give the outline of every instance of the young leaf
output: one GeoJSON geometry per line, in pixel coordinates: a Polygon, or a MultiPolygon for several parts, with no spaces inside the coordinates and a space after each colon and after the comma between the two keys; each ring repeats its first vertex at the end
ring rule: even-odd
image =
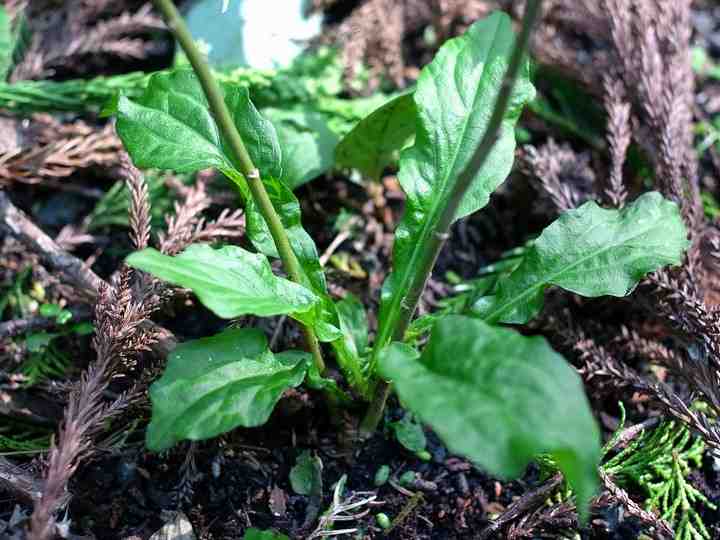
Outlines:
{"type": "Polygon", "coordinates": [[[366,370],[369,328],[365,309],[362,303],[352,294],[347,294],[335,307],[342,337],[332,343],[340,366],[349,384],[359,392],[364,394],[366,390],[367,375],[366,370]]]}
{"type": "Polygon", "coordinates": [[[325,393],[339,406],[348,408],[352,407],[354,402],[353,398],[340,387],[335,379],[328,377],[321,376],[318,371],[315,365],[311,364],[308,369],[305,382],[306,386],[312,389],[321,391],[325,393]]]}
{"type": "Polygon", "coordinates": [[[248,252],[237,246],[231,246],[215,249],[205,244],[194,244],[177,256],[171,257],[150,248],[131,254],[125,261],[129,266],[145,271],[163,280],[179,286],[191,289],[202,303],[221,318],[233,318],[248,314],[263,316],[306,313],[313,309],[318,301],[318,297],[304,287],[274,275],[265,256],[248,252]]]}
{"type": "Polygon", "coordinates": [[[334,161],[334,154],[338,141],[338,137],[328,126],[326,117],[309,108],[292,110],[268,109],[263,109],[262,113],[269,118],[275,127],[282,150],[282,169],[283,175],[281,179],[287,186],[293,189],[323,174],[332,168],[334,161]]]}
{"type": "Polygon", "coordinates": [[[347,293],[342,300],[335,305],[339,316],[340,326],[344,334],[348,339],[348,346],[354,355],[358,356],[362,356],[366,354],[368,349],[369,325],[365,308],[362,302],[353,294],[347,293]]]}
{"type": "Polygon", "coordinates": [[[154,451],[163,451],[183,439],[200,440],[216,436],[240,426],[253,427],[265,423],[284,391],[301,384],[310,360],[309,354],[303,353],[273,355],[268,348],[264,333],[254,329],[230,329],[214,336],[180,344],[169,357],[167,367],[161,378],[151,386],[152,420],[148,427],[146,440],[148,448],[154,451]]]}
{"type": "MultiPolygon", "coordinates": [[[[192,70],[183,68],[168,72],[158,72],[150,77],[146,90],[136,102],[120,95],[115,108],[117,115],[117,131],[133,161],[139,168],[154,168],[179,172],[193,172],[207,168],[217,168],[240,185],[242,191],[247,197],[247,188],[242,177],[233,161],[232,155],[216,124],[199,81],[192,70]]],[[[239,85],[222,84],[226,104],[249,152],[258,168],[267,176],[278,177],[282,176],[281,153],[273,125],[257,111],[250,100],[247,88],[239,85]]]]}
{"type": "MultiPolygon", "coordinates": [[[[292,247],[299,261],[303,271],[306,286],[317,292],[326,292],[326,282],[314,241],[304,229],[301,222],[301,210],[299,202],[289,187],[279,179],[269,178],[264,180],[268,195],[277,211],[285,229],[292,247]]],[[[269,229],[265,221],[253,201],[249,200],[246,209],[246,221],[247,233],[256,249],[267,256],[278,258],[278,254],[269,229]]]]}
{"type": "Polygon", "coordinates": [[[411,142],[415,134],[415,127],[416,109],[412,94],[404,94],[391,100],[362,120],[345,136],[336,149],[336,162],[338,166],[356,168],[368,178],[377,180],[385,167],[392,162],[393,156],[411,142]]]}
{"type": "Polygon", "coordinates": [[[396,438],[401,445],[411,452],[416,453],[423,451],[426,447],[426,437],[421,425],[413,421],[410,414],[406,414],[402,420],[393,423],[392,427],[395,433],[396,438]]]}
{"type": "MultiPolygon", "coordinates": [[[[405,212],[396,232],[393,257],[394,271],[386,281],[383,288],[380,317],[379,347],[386,344],[405,301],[419,261],[428,243],[460,173],[468,163],[485,132],[513,49],[514,37],[510,18],[502,13],[496,13],[474,24],[465,35],[446,42],[431,63],[422,70],[413,98],[417,109],[416,144],[402,152],[398,178],[407,196],[405,212]]],[[[508,109],[492,151],[469,188],[457,212],[456,219],[478,210],[487,204],[490,195],[509,174],[513,161],[515,148],[514,127],[524,104],[534,96],[527,64],[522,69],[515,84],[508,109]]]]}
{"type": "Polygon", "coordinates": [[[267,531],[254,528],[249,528],[245,533],[242,540],[289,540],[289,537],[283,534],[268,530],[267,531]]]}
{"type": "Polygon", "coordinates": [[[379,368],[381,375],[393,382],[400,398],[422,421],[430,425],[451,450],[466,455],[493,475],[516,478],[535,456],[542,453],[551,453],[578,495],[578,508],[585,508],[597,485],[596,470],[601,455],[600,435],[578,376],[542,337],[526,337],[510,329],[491,326],[482,321],[454,315],[437,322],[422,356],[406,345],[394,342],[381,353],[379,368]]]}
{"type": "MultiPolygon", "coordinates": [[[[302,271],[303,285],[315,293],[320,300],[308,317],[297,319],[315,328],[319,341],[327,342],[335,340],[341,336],[334,307],[328,294],[326,281],[315,243],[302,226],[300,204],[290,188],[281,181],[270,178],[264,181],[269,196],[281,219],[291,246],[297,257],[302,271]]],[[[274,242],[266,223],[251,198],[246,207],[246,230],[256,249],[269,257],[279,257],[274,242]]]]}
{"type": "Polygon", "coordinates": [[[319,457],[312,455],[310,451],[305,450],[297,458],[296,465],[292,467],[289,475],[291,486],[294,492],[300,495],[307,495],[322,496],[322,462],[319,457]]]}
{"type": "MultiPolygon", "coordinates": [[[[291,246],[297,257],[302,271],[303,285],[314,292],[320,300],[311,314],[300,321],[314,327],[320,341],[327,342],[336,340],[343,335],[338,328],[337,312],[328,293],[325,276],[314,241],[302,226],[300,204],[291,189],[282,181],[271,178],[264,180],[268,194],[283,224],[291,246]]],[[[269,257],[277,257],[278,254],[266,223],[252,199],[249,199],[246,209],[246,230],[256,249],[269,257]]]]}
{"type": "Polygon", "coordinates": [[[489,322],[526,323],[542,309],[545,289],[552,284],[587,297],[627,295],[646,274],[667,265],[678,265],[688,244],[687,233],[677,204],[664,199],[657,191],[641,195],[636,201],[621,210],[600,208],[595,202],[588,202],[576,209],[566,212],[543,232],[526,253],[520,264],[511,274],[501,277],[493,294],[479,299],[473,307],[473,313],[489,322]]]}

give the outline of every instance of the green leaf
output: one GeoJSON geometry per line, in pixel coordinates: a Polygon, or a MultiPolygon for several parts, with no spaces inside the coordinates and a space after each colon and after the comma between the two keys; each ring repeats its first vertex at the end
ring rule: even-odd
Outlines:
{"type": "MultiPolygon", "coordinates": [[[[510,18],[502,13],[496,13],[470,27],[466,34],[445,43],[431,63],[422,70],[413,98],[417,109],[415,144],[402,152],[398,178],[407,196],[405,212],[396,232],[393,257],[394,271],[384,283],[380,314],[380,334],[386,341],[406,298],[419,261],[436,229],[437,222],[448,201],[460,173],[468,163],[485,132],[514,46],[514,37],[510,18]]],[[[533,97],[534,89],[529,81],[529,70],[526,64],[519,74],[494,147],[484,165],[473,180],[458,210],[456,219],[472,213],[486,205],[490,195],[509,174],[513,162],[515,145],[514,128],[525,103],[533,97]]]]}
{"type": "Polygon", "coordinates": [[[264,334],[257,329],[230,329],[211,337],[182,343],[170,354],[167,367],[161,378],[151,386],[152,419],[148,427],[146,442],[149,449],[159,451],[169,448],[182,439],[201,440],[211,438],[238,427],[254,427],[265,423],[285,390],[299,385],[303,380],[310,358],[308,354],[295,353],[274,355],[268,348],[264,334]]]}
{"type": "Polygon", "coordinates": [[[215,249],[205,244],[193,244],[178,256],[170,257],[150,248],[132,254],[125,260],[129,266],[145,271],[163,280],[192,290],[202,303],[220,317],[229,319],[248,314],[267,316],[286,314],[297,315],[313,310],[319,299],[312,292],[304,287],[274,275],[265,256],[249,252],[237,246],[231,246],[215,249]]]}
{"type": "Polygon", "coordinates": [[[341,301],[335,304],[340,330],[343,336],[332,343],[339,364],[349,384],[364,396],[367,390],[368,375],[366,370],[367,362],[369,327],[365,308],[358,298],[348,293],[341,301]]]}
{"type": "MultiPolygon", "coordinates": [[[[318,252],[314,242],[308,233],[304,230],[301,220],[301,210],[299,202],[289,187],[279,179],[269,178],[264,180],[268,195],[279,215],[287,234],[292,247],[300,262],[306,282],[304,284],[315,291],[326,291],[326,282],[324,273],[320,264],[318,252]]],[[[262,253],[271,257],[279,257],[278,253],[268,227],[254,202],[250,200],[246,209],[246,221],[247,233],[256,248],[262,253]]]]}
{"type": "Polygon", "coordinates": [[[289,537],[283,534],[268,530],[269,531],[265,531],[254,528],[249,528],[245,533],[242,540],[289,540],[289,537]]]}
{"type": "Polygon", "coordinates": [[[57,333],[50,333],[41,331],[30,334],[26,337],[26,347],[29,352],[37,352],[44,351],[50,344],[50,342],[63,334],[57,333]]]}
{"type": "Polygon", "coordinates": [[[595,297],[607,295],[620,297],[629,294],[646,274],[667,265],[679,264],[688,245],[687,234],[678,206],[655,192],[645,194],[621,210],[600,208],[595,202],[587,202],[580,207],[566,212],[543,232],[526,253],[519,266],[510,274],[500,278],[493,294],[479,299],[473,307],[473,313],[489,322],[525,323],[538,314],[542,307],[546,287],[554,285],[587,297],[595,297]]]}
{"type": "MultiPolygon", "coordinates": [[[[146,91],[136,103],[121,97],[117,105],[117,131],[137,167],[167,169],[189,172],[212,167],[218,168],[237,185],[246,202],[247,233],[256,248],[266,256],[279,257],[266,223],[250,194],[246,181],[240,172],[208,108],[208,104],[197,78],[190,69],[178,69],[168,73],[158,73],[151,77],[146,91]]],[[[260,170],[266,190],[286,230],[291,247],[297,256],[303,271],[303,285],[311,290],[321,299],[313,313],[301,319],[315,328],[320,340],[327,341],[337,339],[340,335],[329,297],[316,246],[302,226],[300,206],[291,189],[284,181],[283,163],[289,166],[289,174],[295,174],[301,168],[293,159],[293,154],[283,157],[277,132],[271,122],[260,114],[251,102],[246,88],[238,85],[222,84],[225,102],[231,113],[234,122],[256,167],[260,170]]],[[[297,312],[308,312],[306,308],[297,312]]]]}
{"type": "MultiPolygon", "coordinates": [[[[255,107],[250,99],[247,88],[227,84],[223,84],[222,87],[225,94],[225,101],[231,113],[235,125],[238,130],[255,166],[259,169],[263,178],[283,178],[283,156],[276,130],[272,122],[263,116],[255,107]]],[[[230,150],[226,148],[226,155],[233,155],[230,150]]]]}
{"type": "Polygon", "coordinates": [[[291,470],[289,476],[292,489],[296,493],[300,495],[306,495],[322,496],[322,462],[319,457],[312,455],[310,451],[305,450],[298,456],[296,464],[291,470]]]}
{"type": "Polygon", "coordinates": [[[324,377],[319,374],[316,364],[312,363],[309,366],[305,382],[308,387],[312,389],[322,391],[331,396],[334,400],[336,405],[349,408],[353,406],[354,401],[350,395],[342,389],[336,380],[329,377],[324,377]]]}
{"type": "Polygon", "coordinates": [[[137,167],[146,168],[170,169],[180,172],[192,172],[206,168],[230,169],[233,162],[224,152],[220,133],[208,108],[207,101],[194,73],[190,70],[184,69],[165,73],[157,73],[150,78],[145,93],[135,102],[121,95],[117,103],[117,131],[137,167]]]}
{"type": "Polygon", "coordinates": [[[391,100],[360,121],[343,139],[338,146],[335,153],[337,166],[356,168],[368,178],[377,180],[385,167],[395,159],[397,153],[411,142],[415,134],[416,124],[416,109],[412,94],[404,94],[391,100]]]}
{"type": "Polygon", "coordinates": [[[418,453],[426,448],[426,439],[425,434],[421,425],[413,421],[411,414],[406,414],[401,420],[392,424],[395,435],[399,443],[408,450],[414,453],[418,453]]]}
{"type": "Polygon", "coordinates": [[[2,6],[0,6],[0,80],[5,81],[9,71],[13,63],[14,38],[11,26],[11,21],[6,9],[2,6]]]}
{"type": "Polygon", "coordinates": [[[59,304],[53,303],[43,303],[39,308],[39,312],[41,316],[48,318],[53,318],[61,314],[62,308],[59,304]]]}
{"type": "Polygon", "coordinates": [[[348,338],[349,345],[354,355],[361,356],[367,353],[368,347],[369,325],[365,308],[363,304],[356,296],[351,293],[347,293],[342,300],[337,303],[336,306],[339,317],[340,325],[344,335],[348,338]]]}
{"type": "Polygon", "coordinates": [[[429,424],[451,450],[467,456],[491,474],[509,478],[519,476],[536,455],[547,453],[552,455],[577,494],[580,512],[586,512],[588,503],[597,486],[597,468],[601,455],[599,430],[594,420],[579,377],[560,355],[553,351],[542,337],[526,337],[513,330],[489,325],[479,320],[453,315],[438,322],[422,355],[406,345],[395,342],[381,352],[379,369],[382,376],[392,381],[402,402],[425,423],[429,424]]]}
{"type": "Polygon", "coordinates": [[[289,187],[293,189],[320,176],[332,168],[334,161],[334,152],[338,142],[338,137],[328,126],[327,117],[308,107],[301,109],[286,110],[274,109],[263,109],[262,113],[269,118],[275,127],[282,150],[282,180],[289,187]]]}
{"type": "MultiPolygon", "coordinates": [[[[121,95],[116,104],[118,133],[135,164],[141,168],[154,168],[179,172],[193,172],[207,168],[217,168],[241,186],[247,196],[247,188],[229,149],[209,109],[208,103],[198,79],[191,69],[181,68],[168,72],[158,72],[150,77],[146,90],[136,102],[121,95]]],[[[263,175],[278,177],[282,176],[281,151],[273,125],[257,111],[250,100],[247,88],[239,85],[221,84],[225,102],[249,152],[255,164],[263,175]]]]}
{"type": "MultiPolygon", "coordinates": [[[[300,204],[290,188],[282,181],[270,178],[264,180],[268,194],[283,224],[291,246],[299,261],[302,272],[302,284],[316,294],[320,300],[313,311],[303,318],[297,319],[314,327],[320,340],[326,342],[336,340],[342,335],[338,327],[337,314],[328,293],[325,276],[314,241],[302,226],[300,204]]],[[[246,208],[246,231],[257,250],[270,257],[279,257],[268,227],[254,202],[250,199],[246,208]]]]}

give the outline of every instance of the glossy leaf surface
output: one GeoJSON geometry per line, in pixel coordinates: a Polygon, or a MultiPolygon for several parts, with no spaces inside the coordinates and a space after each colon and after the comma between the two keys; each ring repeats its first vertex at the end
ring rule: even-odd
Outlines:
{"type": "Polygon", "coordinates": [[[590,298],[607,295],[622,297],[628,294],[646,274],[667,265],[679,264],[688,245],[687,234],[678,206],[664,198],[657,192],[649,192],[621,210],[602,208],[592,201],[565,213],[545,230],[529,249],[516,269],[510,274],[500,278],[493,294],[479,299],[473,307],[473,313],[489,322],[525,323],[538,314],[542,307],[546,288],[551,284],[590,298]]]}
{"type": "MultiPolygon", "coordinates": [[[[467,165],[485,132],[496,101],[515,41],[510,18],[502,13],[496,13],[471,26],[466,34],[445,43],[431,63],[422,70],[413,98],[417,109],[415,144],[402,152],[398,179],[407,196],[405,212],[396,232],[393,256],[394,270],[383,287],[380,317],[381,347],[389,340],[389,327],[393,327],[407,295],[419,261],[437,227],[438,220],[449,199],[460,173],[467,165]]],[[[508,176],[513,162],[515,145],[514,128],[525,103],[533,97],[534,89],[529,81],[529,68],[525,65],[518,76],[495,146],[472,182],[459,207],[456,219],[471,213],[486,205],[490,195],[508,176]]]]}
{"type": "MultiPolygon", "coordinates": [[[[193,171],[213,167],[219,169],[236,184],[246,203],[247,233],[256,248],[269,257],[279,257],[269,229],[250,194],[246,180],[240,172],[209,110],[206,98],[194,73],[187,69],[179,69],[171,72],[153,75],[144,94],[136,103],[122,96],[117,103],[117,130],[137,167],[193,171]]],[[[290,148],[285,156],[280,147],[280,139],[274,125],[256,109],[249,98],[247,89],[237,85],[221,84],[226,105],[255,165],[259,170],[271,201],[283,224],[291,246],[303,270],[303,285],[313,291],[321,300],[315,308],[315,313],[304,318],[304,322],[314,326],[319,338],[324,341],[336,340],[340,334],[327,292],[325,281],[314,241],[302,227],[300,205],[287,182],[297,182],[296,174],[307,175],[306,164],[300,163],[304,151],[290,148]]]]}
{"type": "MultiPolygon", "coordinates": [[[[153,168],[183,172],[192,172],[207,168],[217,168],[226,172],[234,168],[233,161],[226,149],[226,145],[208,107],[207,101],[195,74],[190,69],[178,69],[171,72],[157,73],[150,78],[145,93],[137,102],[120,95],[117,104],[117,131],[133,161],[139,168],[153,168]]],[[[246,88],[226,85],[222,87],[226,94],[226,103],[230,108],[234,119],[242,118],[245,108],[235,111],[235,107],[249,100],[246,88]]],[[[251,139],[246,143],[250,152],[253,146],[251,139]]],[[[247,118],[242,122],[249,123],[253,119],[247,118]]],[[[263,157],[267,157],[267,150],[263,150],[263,157]]]]}
{"type": "Polygon", "coordinates": [[[289,187],[293,189],[323,174],[332,168],[334,161],[334,152],[339,140],[337,135],[329,128],[325,116],[309,108],[288,110],[272,109],[263,109],[262,113],[271,120],[276,130],[282,151],[282,180],[289,187]]]}
{"type": "Polygon", "coordinates": [[[227,246],[216,250],[207,244],[195,244],[176,256],[167,256],[154,249],[150,248],[131,254],[126,260],[129,266],[145,271],[167,282],[190,289],[206,307],[222,318],[233,318],[249,314],[260,316],[303,313],[314,309],[319,300],[310,290],[273,274],[267,258],[260,254],[251,253],[236,246],[227,246]]]}
{"type": "Polygon", "coordinates": [[[238,427],[253,427],[265,423],[283,392],[289,388],[298,386],[302,382],[310,359],[308,354],[273,355],[268,348],[267,341],[262,331],[252,329],[230,329],[211,337],[182,343],[170,354],[167,367],[161,378],[151,386],[152,419],[147,432],[147,447],[155,451],[165,450],[181,440],[202,440],[216,436],[238,427]]]}
{"type": "Polygon", "coordinates": [[[391,163],[395,154],[411,142],[415,134],[416,124],[416,109],[412,94],[404,94],[393,99],[376,110],[362,120],[345,136],[336,149],[336,161],[338,166],[356,168],[368,178],[377,180],[385,167],[391,163]]]}

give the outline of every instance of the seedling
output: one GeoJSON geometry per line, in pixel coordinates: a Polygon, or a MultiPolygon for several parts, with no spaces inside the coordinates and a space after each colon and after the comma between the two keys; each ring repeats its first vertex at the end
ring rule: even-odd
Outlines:
{"type": "Polygon", "coordinates": [[[376,516],[376,520],[379,526],[384,530],[385,530],[389,529],[391,525],[391,521],[387,514],[383,513],[378,513],[376,516]]]}
{"type": "Polygon", "coordinates": [[[499,12],[475,23],[463,36],[446,42],[431,63],[422,70],[415,91],[398,97],[361,121],[339,146],[340,163],[375,177],[400,149],[398,178],[406,196],[405,212],[396,232],[392,270],[383,287],[377,332],[371,344],[363,304],[350,297],[337,301],[330,295],[315,243],[303,227],[299,203],[293,192],[298,155],[285,152],[273,124],[254,107],[245,88],[216,82],[170,0],[155,0],[194,68],[153,75],[143,95],[134,100],[121,96],[116,103],[118,133],[137,167],[190,172],[216,167],[236,186],[244,202],[251,251],[235,246],[194,245],[174,258],[150,248],[130,255],[127,264],[194,292],[200,302],[223,318],[287,315],[302,325],[308,351],[271,352],[262,332],[250,328],[226,330],[219,335],[181,344],[169,359],[165,374],[151,388],[153,411],[146,444],[153,450],[163,450],[183,439],[203,440],[240,426],[250,427],[264,424],[284,390],[304,383],[324,391],[334,408],[357,401],[370,402],[360,433],[369,437],[377,428],[392,388],[417,419],[433,428],[451,450],[466,455],[493,475],[517,477],[537,454],[550,454],[575,491],[582,516],[596,487],[596,469],[601,456],[600,436],[576,372],[540,337],[528,337],[500,324],[525,324],[542,310],[545,289],[552,285],[587,297],[628,295],[646,273],[680,262],[688,243],[678,207],[655,193],[646,193],[621,210],[605,209],[591,201],[557,219],[502,272],[496,274],[460,312],[439,311],[422,320],[431,337],[422,350],[416,349],[412,323],[419,299],[453,222],[483,208],[512,169],[515,147],[515,126],[525,104],[534,97],[525,50],[541,2],[529,0],[520,35],[516,40],[509,17],[499,12]],[[324,376],[326,361],[320,343],[327,343],[352,395],[324,376]],[[280,258],[289,280],[273,274],[268,258],[280,258]]]}
{"type": "Polygon", "coordinates": [[[382,465],[377,471],[374,478],[374,486],[379,487],[386,484],[389,478],[390,474],[390,467],[387,465],[382,465]]]}

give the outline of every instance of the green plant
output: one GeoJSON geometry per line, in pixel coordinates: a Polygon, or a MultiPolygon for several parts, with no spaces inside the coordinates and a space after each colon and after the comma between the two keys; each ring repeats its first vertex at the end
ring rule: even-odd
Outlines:
{"type": "Polygon", "coordinates": [[[413,324],[416,306],[453,222],[482,208],[511,171],[515,147],[515,125],[524,106],[534,96],[525,50],[540,1],[529,1],[520,37],[515,39],[509,17],[499,12],[473,25],[464,36],[448,41],[421,74],[415,92],[397,98],[358,124],[340,144],[339,162],[375,177],[400,149],[398,178],[407,198],[404,216],[396,232],[392,272],[383,287],[377,334],[370,347],[366,312],[359,301],[350,297],[338,302],[330,296],[315,244],[302,225],[299,203],[292,190],[303,170],[303,153],[288,148],[274,125],[255,108],[246,89],[229,83],[218,86],[169,0],[157,0],[194,68],[152,75],[144,93],[134,101],[122,95],[115,104],[118,131],[136,166],[189,172],[214,166],[235,184],[245,204],[248,237],[255,248],[194,246],[174,258],[149,248],[128,256],[127,264],[194,291],[199,300],[221,317],[289,315],[304,327],[308,351],[271,352],[263,335],[254,329],[226,330],[219,335],[183,344],[171,355],[166,372],[152,387],[153,415],[146,442],[152,450],[162,450],[182,439],[206,439],[238,426],[252,427],[265,422],[284,390],[303,383],[324,391],[334,408],[358,397],[371,402],[360,429],[365,437],[377,429],[393,384],[402,402],[421,421],[431,426],[451,449],[466,455],[494,475],[517,476],[535,455],[549,453],[573,486],[582,513],[596,486],[596,468],[601,456],[600,437],[577,374],[541,337],[527,337],[498,323],[525,323],[541,310],[545,288],[554,285],[585,296],[626,296],[645,274],[669,264],[678,264],[688,243],[678,207],[655,193],[645,194],[622,210],[606,210],[591,202],[562,215],[533,242],[476,283],[472,295],[413,324]],[[328,342],[354,396],[348,396],[334,380],[324,378],[325,361],[318,342],[328,342]],[[289,280],[273,275],[267,258],[281,258],[289,280]],[[430,340],[421,352],[414,347],[429,330],[430,340]],[[397,126],[387,134],[381,124],[397,126]]]}
{"type": "Polygon", "coordinates": [[[614,478],[620,485],[641,488],[646,497],[646,510],[657,511],[661,518],[669,522],[673,527],[677,538],[681,540],[709,540],[711,536],[698,511],[701,505],[713,510],[718,507],[689,482],[688,476],[691,471],[701,467],[705,446],[702,438],[691,434],[687,427],[672,421],[667,421],[650,431],[644,432],[602,466],[603,470],[614,478]]]}
{"type": "Polygon", "coordinates": [[[290,540],[286,535],[274,532],[275,531],[264,531],[254,528],[249,528],[245,533],[242,540],[290,540]]]}
{"type": "Polygon", "coordinates": [[[296,464],[290,471],[290,480],[291,486],[294,492],[300,495],[314,496],[320,499],[322,496],[323,487],[322,480],[322,462],[319,457],[312,455],[310,451],[303,451],[298,457],[296,464]]]}
{"type": "Polygon", "coordinates": [[[28,46],[28,29],[27,20],[24,14],[18,14],[13,22],[8,11],[4,6],[0,6],[0,85],[7,79],[11,71],[28,46]]]}

